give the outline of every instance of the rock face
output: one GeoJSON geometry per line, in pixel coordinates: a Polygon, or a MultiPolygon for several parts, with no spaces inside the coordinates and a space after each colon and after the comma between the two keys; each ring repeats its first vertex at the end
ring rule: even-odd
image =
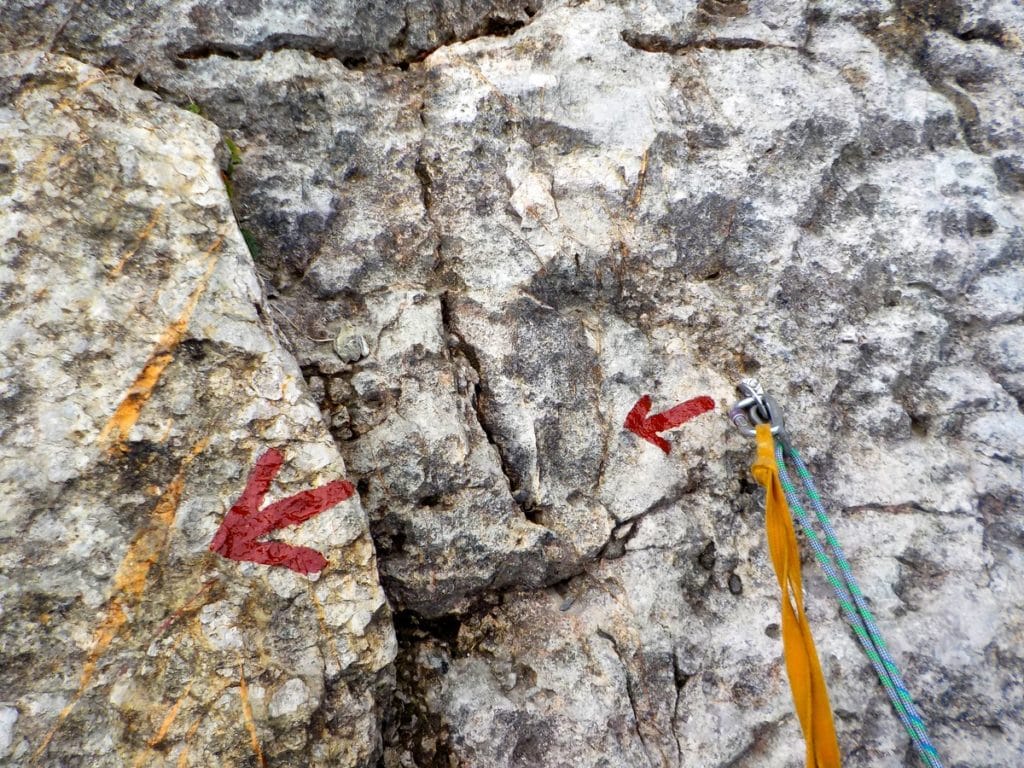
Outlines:
{"type": "MultiPolygon", "coordinates": [[[[1023,558],[1024,404],[1024,12],[1013,2],[591,2],[544,3],[155,4],[125,21],[115,9],[13,2],[0,15],[6,47],[33,46],[10,58],[5,195],[47,201],[6,208],[6,348],[5,488],[16,538],[6,549],[4,630],[20,650],[63,642],[58,656],[5,663],[0,752],[25,765],[56,723],[46,756],[88,748],[145,760],[228,761],[259,743],[269,764],[375,764],[381,727],[384,766],[783,766],[801,763],[803,748],[782,666],[777,587],[766,553],[760,492],[748,476],[754,448],[723,419],[707,415],[680,428],[667,455],[623,429],[623,418],[645,392],[659,411],[701,393],[728,405],[737,378],[755,373],[776,394],[837,518],[836,527],[947,766],[1017,766],[1024,746],[1023,558]],[[281,495],[346,476],[360,495],[282,536],[323,550],[332,564],[312,586],[293,573],[218,559],[205,546],[259,453],[274,443],[291,453],[281,495]],[[110,453],[110,414],[125,391],[131,405],[155,343],[195,295],[195,307],[138,419],[110,453]],[[359,504],[365,508],[398,632],[397,686],[385,691],[390,637],[359,504]],[[125,592],[116,553],[149,563],[144,594],[125,592]],[[144,636],[170,614],[218,640],[144,636]],[[217,130],[236,229],[210,158],[217,130]],[[204,653],[192,688],[172,660],[204,653]],[[149,171],[128,149],[147,143],[161,160],[149,171]],[[187,501],[159,534],[171,488],[187,501]],[[115,637],[102,641],[111,605],[125,611],[115,637]],[[56,294],[47,264],[75,277],[56,294]],[[237,716],[246,690],[257,738],[237,716]],[[117,96],[93,103],[92,77],[117,96]],[[58,628],[38,618],[68,604],[58,628]],[[40,562],[36,540],[59,540],[40,562]],[[159,543],[159,558],[130,548],[159,543]],[[87,563],[90,582],[68,582],[87,563]]],[[[847,767],[916,763],[905,736],[812,561],[806,562],[806,593],[847,767]]]]}
{"type": "Polygon", "coordinates": [[[380,693],[387,690],[395,647],[389,608],[377,577],[374,549],[359,502],[350,499],[286,534],[287,541],[323,550],[330,563],[315,581],[289,570],[227,560],[207,548],[258,456],[271,447],[282,451],[286,460],[270,500],[346,475],[345,467],[304,385],[300,371],[268,320],[254,268],[231,212],[214,153],[217,128],[117,78],[68,58],[31,52],[4,56],[0,69],[3,98],[3,233],[0,482],[3,492],[3,757],[17,765],[367,765],[379,751],[380,693]]]}

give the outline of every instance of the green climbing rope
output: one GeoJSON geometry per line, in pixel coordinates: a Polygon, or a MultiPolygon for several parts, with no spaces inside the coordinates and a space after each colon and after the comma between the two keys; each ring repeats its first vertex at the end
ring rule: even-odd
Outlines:
{"type": "Polygon", "coordinates": [[[797,450],[784,439],[776,441],[776,464],[789,507],[805,535],[828,580],[832,585],[844,614],[865,651],[897,713],[921,758],[929,768],[942,768],[942,764],[895,662],[892,658],[840,545],[808,468],[797,450]],[[826,543],[834,556],[833,561],[813,525],[788,472],[786,457],[791,458],[824,533],[826,543]]]}

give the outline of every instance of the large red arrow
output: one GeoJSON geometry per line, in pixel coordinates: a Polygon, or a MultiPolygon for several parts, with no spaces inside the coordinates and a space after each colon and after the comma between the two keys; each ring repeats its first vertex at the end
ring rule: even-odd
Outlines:
{"type": "Polygon", "coordinates": [[[671,451],[669,442],[658,435],[658,433],[678,426],[689,420],[715,408],[715,403],[710,397],[700,396],[686,401],[664,412],[648,417],[652,402],[650,395],[644,395],[637,402],[626,417],[624,427],[661,448],[667,454],[671,451]]]}
{"type": "Polygon", "coordinates": [[[302,574],[319,572],[327,565],[327,561],[320,552],[306,547],[299,547],[276,541],[257,541],[262,537],[282,527],[299,524],[352,496],[355,487],[347,481],[334,481],[315,489],[303,491],[261,509],[266,492],[283,464],[283,455],[278,449],[270,449],[259,458],[240,497],[230,509],[210,544],[210,550],[234,560],[253,562],[273,566],[283,566],[302,574]]]}

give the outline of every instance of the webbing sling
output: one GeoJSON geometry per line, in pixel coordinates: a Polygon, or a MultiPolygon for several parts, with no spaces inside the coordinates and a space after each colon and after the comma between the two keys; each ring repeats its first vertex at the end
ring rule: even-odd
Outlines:
{"type": "MultiPolygon", "coordinates": [[[[802,618],[802,598],[798,574],[792,587],[786,588],[786,578],[793,574],[778,567],[790,568],[784,558],[793,556],[785,547],[795,547],[791,520],[787,533],[772,533],[773,511],[778,512],[779,485],[787,507],[784,516],[788,522],[791,512],[837,596],[841,610],[866,654],[921,759],[928,768],[942,768],[942,763],[896,663],[882,638],[879,628],[840,545],[810,472],[799,453],[786,435],[782,409],[755,379],[745,379],[737,386],[743,398],[730,409],[729,417],[744,434],[757,438],[758,458],[753,470],[758,481],[765,486],[768,499],[769,533],[770,548],[780,538],[783,549],[778,556],[774,548],[771,553],[783,593],[783,626],[785,631],[787,610],[802,618]],[[815,528],[787,468],[787,461],[792,461],[824,536],[824,543],[815,528]],[[768,457],[774,435],[774,473],[768,457]],[[796,596],[796,609],[791,603],[791,594],[796,596]]],[[[808,740],[808,766],[814,765],[811,759],[818,759],[818,743],[812,751],[810,739],[815,738],[813,712],[810,733],[804,716],[800,714],[801,699],[796,690],[806,687],[800,668],[795,679],[790,664],[790,647],[785,646],[787,665],[800,720],[808,740]]],[[[815,652],[808,632],[810,654],[815,652]]],[[[811,694],[813,702],[814,688],[812,679],[811,694]]]]}
{"type": "Polygon", "coordinates": [[[769,424],[756,426],[757,458],[751,469],[753,476],[766,491],[766,528],[769,551],[781,591],[782,636],[786,666],[796,712],[806,741],[806,768],[838,768],[841,764],[834,723],[826,686],[811,632],[804,610],[799,550],[788,505],[776,466],[774,444],[769,424]]]}

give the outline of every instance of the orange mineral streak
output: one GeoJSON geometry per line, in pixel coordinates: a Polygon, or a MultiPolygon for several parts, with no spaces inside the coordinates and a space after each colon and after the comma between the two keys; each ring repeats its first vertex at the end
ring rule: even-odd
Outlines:
{"type": "Polygon", "coordinates": [[[178,318],[163,331],[152,353],[133,383],[128,389],[117,408],[100,433],[99,440],[111,453],[122,451],[127,437],[138,419],[142,408],[150,397],[161,376],[174,357],[174,352],[183,339],[199,301],[207,288],[218,261],[216,255],[223,242],[223,237],[218,237],[204,255],[207,260],[206,270],[189,296],[178,318]]]}
{"type": "Polygon", "coordinates": [[[246,728],[249,734],[252,748],[258,763],[261,768],[266,768],[266,763],[257,732],[250,701],[248,687],[240,661],[240,695],[244,720],[246,728]]]}
{"type": "Polygon", "coordinates": [[[174,704],[168,711],[164,719],[155,734],[148,742],[149,747],[154,747],[163,741],[173,724],[189,694],[194,681],[190,681],[182,694],[174,704]]]}
{"type": "Polygon", "coordinates": [[[188,696],[194,681],[190,681],[181,695],[168,711],[154,735],[147,742],[148,747],[138,754],[132,762],[132,768],[140,768],[151,761],[151,754],[156,746],[162,742],[171,728],[188,696]]]}
{"type": "Polygon", "coordinates": [[[326,639],[330,650],[339,669],[343,669],[345,666],[341,659],[339,647],[334,633],[329,627],[324,606],[315,593],[313,582],[308,582],[308,590],[311,602],[315,609],[322,634],[326,639]]]}
{"type": "Polygon", "coordinates": [[[160,204],[152,213],[149,220],[143,229],[139,234],[134,245],[122,255],[118,262],[112,269],[109,274],[112,279],[120,276],[129,260],[135,256],[143,245],[148,239],[152,233],[161,216],[165,206],[160,204]]]}
{"type": "Polygon", "coordinates": [[[184,739],[185,743],[179,756],[176,764],[176,768],[187,768],[189,751],[190,751],[189,743],[194,736],[202,722],[202,716],[194,720],[187,731],[184,739]]]}
{"type": "Polygon", "coordinates": [[[127,620],[125,609],[138,603],[144,592],[149,570],[161,557],[180,501],[187,469],[192,462],[206,447],[209,439],[202,439],[184,458],[178,472],[159,499],[153,511],[150,524],[135,536],[119,566],[114,579],[114,588],[108,604],[106,614],[94,633],[92,645],[81,673],[79,687],[69,703],[61,710],[55,723],[31,758],[34,762],[38,761],[63,723],[73,710],[91,682],[97,665],[127,620]]]}
{"type": "Polygon", "coordinates": [[[82,91],[88,88],[92,85],[105,79],[106,75],[95,75],[83,81],[78,85],[77,90],[82,91]]]}
{"type": "Polygon", "coordinates": [[[636,212],[644,191],[646,177],[649,159],[649,148],[644,151],[641,158],[633,195],[630,201],[629,207],[629,211],[631,223],[635,221],[636,212]]]}

